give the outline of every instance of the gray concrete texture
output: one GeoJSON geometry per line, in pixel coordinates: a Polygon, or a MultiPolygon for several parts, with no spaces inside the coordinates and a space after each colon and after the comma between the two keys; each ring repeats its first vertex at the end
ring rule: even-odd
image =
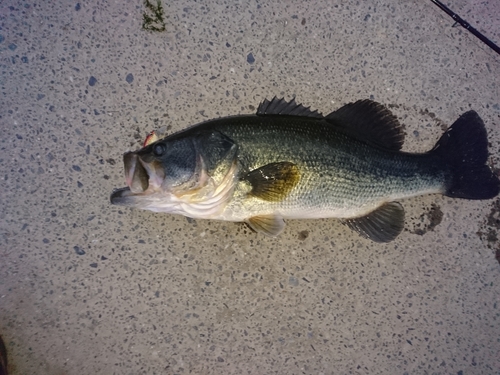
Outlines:
{"type": "MultiPolygon", "coordinates": [[[[166,31],[152,32],[142,30],[143,13],[149,12],[141,1],[0,1],[0,331],[9,352],[10,373],[19,374],[500,374],[500,266],[497,260],[500,200],[468,201],[432,195],[405,200],[406,220],[405,230],[393,243],[377,244],[359,237],[336,220],[290,220],[282,236],[274,239],[255,234],[243,224],[201,220],[111,206],[108,197],[114,188],[125,185],[121,154],[139,147],[149,130],[164,128],[170,133],[206,119],[235,114],[253,113],[262,99],[285,96],[326,113],[354,100],[371,98],[391,108],[405,126],[405,150],[423,152],[431,149],[445,127],[470,108],[484,118],[490,142],[491,166],[498,169],[500,141],[500,57],[461,27],[452,28],[453,20],[429,1],[163,1],[166,31]]],[[[478,29],[500,44],[500,2],[492,1],[454,0],[446,4],[478,29]]]]}

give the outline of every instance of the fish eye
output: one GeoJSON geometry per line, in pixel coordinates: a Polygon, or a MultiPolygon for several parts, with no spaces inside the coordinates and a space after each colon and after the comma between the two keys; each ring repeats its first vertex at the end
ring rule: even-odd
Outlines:
{"type": "Polygon", "coordinates": [[[166,150],[166,146],[162,143],[159,143],[153,146],[153,152],[155,156],[159,157],[163,155],[164,154],[166,150]]]}

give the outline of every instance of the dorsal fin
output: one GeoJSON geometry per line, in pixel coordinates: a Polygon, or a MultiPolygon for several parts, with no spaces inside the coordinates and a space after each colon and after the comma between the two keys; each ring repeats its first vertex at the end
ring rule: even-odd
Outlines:
{"type": "Polygon", "coordinates": [[[295,103],[295,99],[293,99],[288,102],[283,98],[279,99],[275,96],[271,101],[265,99],[259,106],[257,110],[257,115],[292,115],[305,117],[309,117],[321,119],[323,118],[323,115],[316,110],[312,111],[309,107],[304,107],[303,105],[295,103]]]}
{"type": "Polygon", "coordinates": [[[326,121],[342,128],[349,134],[357,138],[372,144],[385,148],[393,150],[400,150],[404,141],[404,135],[402,127],[396,117],[386,108],[380,104],[370,100],[360,100],[353,103],[350,103],[331,113],[326,117],[326,121]]]}

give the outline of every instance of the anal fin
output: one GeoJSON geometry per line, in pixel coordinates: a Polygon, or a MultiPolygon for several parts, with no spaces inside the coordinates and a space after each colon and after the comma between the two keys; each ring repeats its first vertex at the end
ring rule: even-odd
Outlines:
{"type": "Polygon", "coordinates": [[[404,209],[398,202],[388,202],[365,216],[352,219],[344,219],[343,223],[359,233],[360,235],[364,237],[380,243],[389,242],[396,238],[404,228],[404,209]]]}
{"type": "Polygon", "coordinates": [[[285,226],[285,222],[281,216],[271,215],[260,215],[249,218],[246,222],[249,226],[255,231],[271,237],[275,237],[279,235],[283,231],[285,226]]]}

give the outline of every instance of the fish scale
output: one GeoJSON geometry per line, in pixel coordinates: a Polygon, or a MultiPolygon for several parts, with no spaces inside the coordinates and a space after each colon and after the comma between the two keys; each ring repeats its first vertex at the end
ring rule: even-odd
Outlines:
{"type": "MultiPolygon", "coordinates": [[[[212,129],[220,131],[234,140],[240,147],[240,157],[250,170],[273,162],[290,161],[297,164],[301,172],[301,180],[292,194],[281,202],[276,202],[270,208],[268,202],[261,202],[262,210],[267,211],[278,208],[284,217],[293,217],[298,214],[286,212],[300,210],[307,206],[310,212],[318,209],[320,217],[325,217],[323,211],[331,211],[330,217],[343,217],[341,210],[353,211],[357,208],[363,211],[360,203],[367,205],[371,203],[396,199],[430,191],[437,192],[443,190],[444,176],[442,169],[436,168],[437,159],[431,155],[410,154],[378,149],[360,141],[346,136],[329,124],[318,124],[318,121],[305,118],[288,120],[276,126],[274,122],[280,118],[263,118],[244,116],[217,125],[212,129]],[[279,139],[274,138],[279,134],[279,139]]],[[[349,216],[359,216],[359,211],[349,216]]],[[[234,202],[235,211],[238,202],[234,202]]],[[[243,207],[241,215],[245,215],[243,207]]]]}

